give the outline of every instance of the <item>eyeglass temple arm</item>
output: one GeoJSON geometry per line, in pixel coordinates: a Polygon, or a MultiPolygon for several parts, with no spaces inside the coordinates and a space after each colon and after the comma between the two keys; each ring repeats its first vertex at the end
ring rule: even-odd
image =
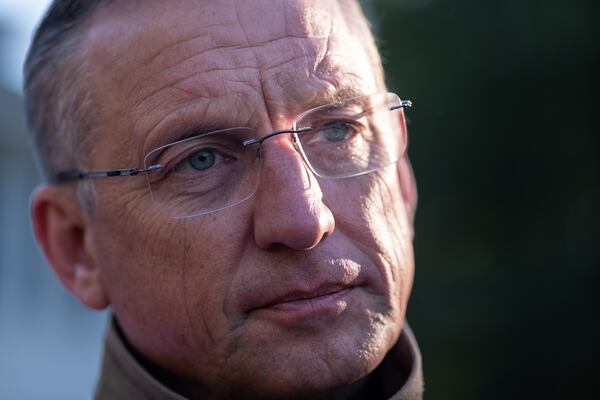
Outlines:
{"type": "Polygon", "coordinates": [[[88,171],[73,170],[61,172],[57,174],[54,183],[63,183],[69,181],[90,178],[112,177],[119,176],[134,176],[143,173],[150,173],[163,167],[159,164],[154,164],[145,169],[134,168],[118,169],[111,169],[88,171]]]}

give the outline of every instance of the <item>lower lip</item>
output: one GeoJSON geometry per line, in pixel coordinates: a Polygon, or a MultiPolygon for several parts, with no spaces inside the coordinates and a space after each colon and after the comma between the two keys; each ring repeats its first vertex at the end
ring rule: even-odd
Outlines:
{"type": "Polygon", "coordinates": [[[267,307],[256,309],[255,312],[278,320],[282,322],[294,323],[318,317],[334,317],[342,313],[347,307],[347,297],[354,288],[349,288],[328,294],[307,299],[302,299],[289,301],[273,304],[267,307]]]}

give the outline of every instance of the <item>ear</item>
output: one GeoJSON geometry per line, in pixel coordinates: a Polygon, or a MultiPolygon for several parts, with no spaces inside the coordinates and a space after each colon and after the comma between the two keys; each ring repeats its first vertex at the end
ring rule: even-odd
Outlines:
{"type": "Polygon", "coordinates": [[[408,156],[408,139],[406,123],[403,111],[399,113],[400,125],[403,131],[402,137],[405,144],[403,151],[403,155],[397,163],[397,167],[400,180],[400,186],[406,209],[411,226],[414,226],[414,221],[417,205],[418,196],[415,176],[408,156]]]}
{"type": "Polygon", "coordinates": [[[41,185],[33,192],[31,200],[31,211],[32,223],[35,236],[48,262],[63,285],[70,292],[83,304],[93,309],[103,309],[108,306],[109,302],[92,249],[90,238],[91,234],[90,226],[84,215],[73,189],[48,185],[41,185]]]}

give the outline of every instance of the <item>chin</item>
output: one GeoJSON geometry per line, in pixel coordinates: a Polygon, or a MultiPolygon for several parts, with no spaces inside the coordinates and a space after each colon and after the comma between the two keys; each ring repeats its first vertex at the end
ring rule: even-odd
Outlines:
{"type": "Polygon", "coordinates": [[[386,324],[385,318],[379,316],[366,327],[354,327],[348,330],[323,332],[318,336],[310,335],[294,334],[292,338],[278,339],[274,334],[270,339],[256,343],[251,352],[243,357],[245,362],[236,364],[241,361],[238,353],[230,365],[246,365],[229,376],[234,380],[225,387],[238,388],[223,397],[258,398],[327,398],[338,393],[351,392],[362,383],[363,379],[378,366],[399,337],[401,327],[396,324],[386,324]]]}

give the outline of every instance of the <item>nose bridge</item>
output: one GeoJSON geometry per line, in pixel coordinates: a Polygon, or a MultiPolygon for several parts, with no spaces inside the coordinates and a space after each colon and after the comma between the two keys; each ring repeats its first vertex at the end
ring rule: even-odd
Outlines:
{"type": "Polygon", "coordinates": [[[308,249],[317,245],[324,237],[333,232],[334,222],[332,213],[324,203],[323,194],[316,178],[307,167],[302,157],[293,144],[289,134],[272,137],[261,143],[262,153],[261,178],[257,194],[254,227],[256,243],[261,247],[269,248],[276,244],[281,244],[297,250],[308,249]]]}
{"type": "MultiPolygon", "coordinates": [[[[282,190],[288,185],[293,188],[301,188],[304,192],[311,188],[311,182],[315,180],[306,165],[302,155],[297,149],[293,141],[293,137],[288,133],[284,134],[277,134],[277,136],[269,136],[261,145],[262,170],[260,174],[264,177],[269,176],[272,182],[278,182],[282,190]]],[[[319,197],[322,195],[316,182],[319,197]]]]}

